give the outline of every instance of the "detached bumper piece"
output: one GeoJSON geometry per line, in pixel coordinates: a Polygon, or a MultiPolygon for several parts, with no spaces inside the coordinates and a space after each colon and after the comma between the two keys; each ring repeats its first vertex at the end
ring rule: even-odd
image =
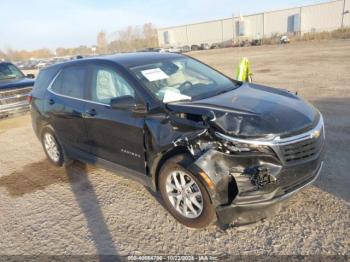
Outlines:
{"type": "Polygon", "coordinates": [[[283,201],[286,200],[296,193],[302,190],[313,183],[318,178],[323,166],[323,162],[316,161],[310,165],[308,162],[307,172],[300,173],[303,169],[302,167],[286,169],[281,172],[281,176],[301,177],[293,182],[279,186],[276,190],[266,194],[257,194],[254,198],[254,194],[243,194],[243,196],[238,195],[230,205],[217,207],[217,215],[221,225],[226,225],[232,223],[233,221],[238,224],[248,224],[271,216],[277,214],[283,205],[283,201]],[[312,169],[316,164],[317,168],[313,170],[312,169]]]}
{"type": "Polygon", "coordinates": [[[31,92],[32,88],[33,87],[27,87],[23,88],[11,89],[1,90],[0,93],[0,119],[5,118],[10,116],[24,113],[29,111],[29,104],[27,101],[27,97],[30,92],[31,92]]]}

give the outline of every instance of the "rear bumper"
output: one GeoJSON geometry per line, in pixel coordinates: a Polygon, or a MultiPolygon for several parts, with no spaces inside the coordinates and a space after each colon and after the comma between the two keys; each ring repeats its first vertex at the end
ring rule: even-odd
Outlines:
{"type": "MultiPolygon", "coordinates": [[[[269,217],[275,214],[280,210],[283,205],[283,202],[288,199],[296,193],[302,190],[316,181],[319,176],[323,166],[323,161],[317,161],[318,166],[317,169],[307,176],[307,179],[298,184],[293,185],[287,189],[282,193],[277,194],[270,199],[261,198],[261,200],[249,202],[241,199],[237,198],[229,205],[225,206],[218,206],[216,210],[219,222],[222,225],[226,225],[232,223],[233,221],[238,224],[246,224],[258,221],[264,218],[269,217]]],[[[294,170],[289,172],[295,172],[294,170]]]]}

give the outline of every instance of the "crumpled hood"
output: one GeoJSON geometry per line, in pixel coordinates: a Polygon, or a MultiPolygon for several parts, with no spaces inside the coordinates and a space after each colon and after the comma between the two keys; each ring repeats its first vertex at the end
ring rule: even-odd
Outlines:
{"type": "Polygon", "coordinates": [[[34,80],[26,78],[21,78],[23,79],[12,79],[0,81],[0,90],[3,89],[12,88],[16,88],[29,87],[34,85],[34,80]]]}
{"type": "Polygon", "coordinates": [[[196,101],[188,102],[179,102],[168,104],[169,109],[176,112],[205,115],[210,117],[209,124],[220,132],[233,136],[250,137],[263,137],[272,134],[277,135],[286,136],[306,131],[316,125],[319,118],[319,113],[312,105],[299,97],[284,90],[253,84],[244,83],[242,86],[232,91],[208,98],[196,101]]]}

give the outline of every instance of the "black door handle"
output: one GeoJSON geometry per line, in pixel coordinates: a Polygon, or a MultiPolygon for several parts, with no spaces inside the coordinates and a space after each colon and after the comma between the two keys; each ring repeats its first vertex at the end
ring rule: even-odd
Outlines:
{"type": "Polygon", "coordinates": [[[51,105],[55,104],[55,101],[53,99],[49,99],[49,104],[51,105]]]}
{"type": "Polygon", "coordinates": [[[97,113],[95,109],[89,109],[91,110],[87,110],[86,113],[88,115],[92,117],[94,117],[97,113]]]}

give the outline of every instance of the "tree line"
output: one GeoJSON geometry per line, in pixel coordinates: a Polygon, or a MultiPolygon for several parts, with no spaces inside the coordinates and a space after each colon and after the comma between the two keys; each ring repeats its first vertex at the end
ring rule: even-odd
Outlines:
{"type": "Polygon", "coordinates": [[[141,26],[129,26],[123,29],[113,32],[108,38],[106,31],[102,30],[97,35],[97,44],[93,46],[82,45],[78,47],[68,48],[59,47],[54,50],[47,48],[43,48],[31,51],[25,50],[15,50],[11,48],[7,48],[6,50],[0,50],[0,59],[6,59],[15,61],[39,58],[48,58],[56,56],[67,56],[86,55],[109,54],[123,52],[137,51],[138,50],[148,48],[154,48],[158,47],[157,29],[152,23],[146,23],[141,26]]]}
{"type": "Polygon", "coordinates": [[[129,26],[112,34],[111,41],[107,41],[107,35],[105,31],[100,31],[97,36],[97,49],[98,53],[103,54],[136,51],[141,49],[150,48],[154,48],[158,47],[158,43],[157,30],[155,26],[151,23],[146,23],[142,26],[129,26]]]}

